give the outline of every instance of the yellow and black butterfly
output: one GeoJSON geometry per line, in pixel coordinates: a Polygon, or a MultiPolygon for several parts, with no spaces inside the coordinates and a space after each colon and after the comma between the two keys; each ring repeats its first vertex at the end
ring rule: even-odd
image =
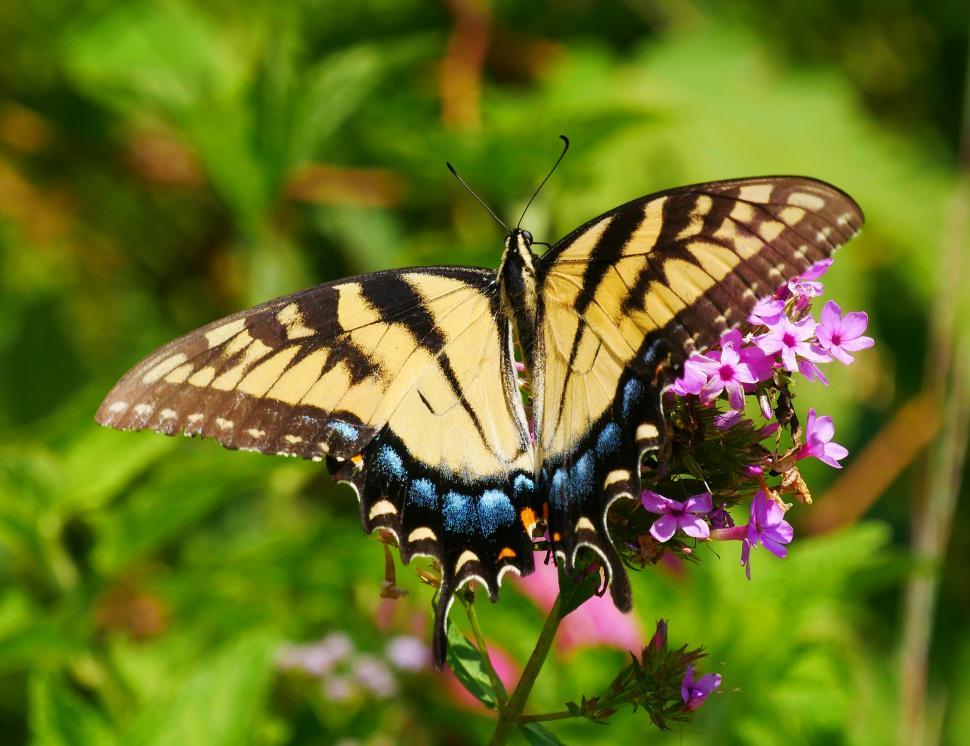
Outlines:
{"type": "Polygon", "coordinates": [[[433,638],[437,665],[444,663],[446,618],[456,591],[472,578],[481,582],[495,601],[503,574],[533,572],[532,532],[546,528],[557,553],[571,569],[581,546],[601,555],[616,607],[631,609],[630,583],[607,530],[607,512],[615,499],[638,495],[641,457],[665,437],[660,392],[677,378],[688,355],[714,345],[724,331],[740,324],[757,302],[850,239],[862,227],[863,215],[857,204],[841,190],[811,178],[779,176],[721,181],[677,188],[636,199],[593,219],[537,256],[530,233],[517,227],[508,233],[499,270],[444,265],[385,271],[316,286],[213,322],[160,348],[125,375],[99,407],[97,422],[115,428],[212,437],[229,448],[326,461],[333,477],[356,490],[364,530],[386,529],[396,535],[404,563],[419,555],[435,557],[443,570],[433,638]],[[514,362],[518,343],[533,396],[530,414],[522,402],[514,362]]]}

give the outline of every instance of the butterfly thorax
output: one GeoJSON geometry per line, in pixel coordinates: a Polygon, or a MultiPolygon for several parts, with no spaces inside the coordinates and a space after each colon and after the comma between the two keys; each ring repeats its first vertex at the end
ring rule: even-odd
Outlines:
{"type": "Polygon", "coordinates": [[[537,288],[536,265],[538,257],[531,251],[532,237],[528,231],[516,229],[506,238],[502,260],[498,273],[500,296],[503,309],[513,323],[514,332],[523,352],[527,366],[532,369],[534,339],[537,314],[537,288]]]}

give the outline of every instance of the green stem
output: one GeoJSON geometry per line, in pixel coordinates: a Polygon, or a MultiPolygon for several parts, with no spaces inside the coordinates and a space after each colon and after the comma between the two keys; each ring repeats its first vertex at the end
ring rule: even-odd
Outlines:
{"type": "Polygon", "coordinates": [[[508,695],[503,683],[497,674],[491,662],[486,642],[480,626],[474,606],[474,602],[469,600],[461,593],[461,599],[486,672],[496,697],[499,711],[503,709],[508,699],[508,695]]]}
{"type": "Polygon", "coordinates": [[[527,715],[521,715],[518,719],[517,723],[541,722],[568,719],[577,716],[568,710],[551,713],[527,715]]]}
{"type": "Polygon", "coordinates": [[[550,650],[560,624],[561,595],[557,597],[549,613],[533,651],[514,690],[511,695],[505,708],[501,711],[499,719],[490,741],[490,746],[501,746],[507,743],[512,731],[520,721],[525,705],[550,650]]]}

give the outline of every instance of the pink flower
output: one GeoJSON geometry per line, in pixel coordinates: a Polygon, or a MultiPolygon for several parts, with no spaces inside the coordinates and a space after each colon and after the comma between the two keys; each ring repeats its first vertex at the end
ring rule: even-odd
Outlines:
{"type": "Polygon", "coordinates": [[[819,345],[834,358],[847,365],[855,361],[850,353],[871,347],[875,344],[873,338],[863,335],[868,323],[868,315],[864,312],[849,312],[843,316],[841,309],[834,301],[828,301],[821,312],[821,322],[816,329],[819,345]]]}
{"type": "Polygon", "coordinates": [[[812,350],[809,340],[814,336],[816,324],[812,316],[807,316],[795,324],[786,317],[782,317],[778,322],[770,327],[768,332],[756,339],[757,346],[767,355],[781,354],[782,363],[787,370],[794,372],[799,371],[797,362],[799,357],[816,362],[824,362],[828,358],[812,350]]]}
{"type": "MultiPolygon", "coordinates": [[[[620,612],[613,603],[610,595],[592,597],[562,620],[555,643],[557,648],[562,652],[593,646],[607,646],[629,651],[642,648],[643,635],[639,623],[633,615],[620,612]]],[[[554,563],[544,564],[545,552],[536,552],[535,557],[535,572],[525,577],[515,577],[513,581],[545,614],[551,609],[559,592],[558,573],[554,563]]]]}
{"type": "Polygon", "coordinates": [[[641,495],[641,502],[648,511],[662,515],[651,526],[650,533],[660,543],[668,541],[679,529],[692,538],[707,539],[710,533],[708,523],[702,517],[713,509],[711,493],[702,493],[693,496],[682,502],[673,500],[650,490],[644,490],[641,495]]]}
{"type": "Polygon", "coordinates": [[[720,674],[708,674],[694,681],[694,666],[687,666],[681,689],[682,700],[686,711],[693,711],[702,706],[712,692],[720,686],[722,678],[720,674]]]}
{"type": "Polygon", "coordinates": [[[813,456],[825,463],[835,468],[842,468],[839,461],[848,455],[848,450],[840,444],[831,442],[835,432],[833,421],[830,416],[824,416],[818,417],[814,408],[809,408],[805,432],[805,443],[799,451],[797,455],[799,459],[813,456]]]}

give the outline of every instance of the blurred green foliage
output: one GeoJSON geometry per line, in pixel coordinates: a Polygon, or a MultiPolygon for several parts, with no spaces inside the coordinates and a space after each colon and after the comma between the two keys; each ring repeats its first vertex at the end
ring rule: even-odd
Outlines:
{"type": "MultiPolygon", "coordinates": [[[[404,674],[396,697],[338,702],[276,670],[273,653],[282,640],[308,641],[332,630],[348,630],[359,649],[380,653],[389,634],[429,631],[430,592],[406,567],[397,576],[409,595],[394,604],[378,598],[384,559],[378,543],[361,535],[351,492],[333,486],[320,466],[221,450],[213,444],[101,431],[91,421],[101,397],[130,364],[175,335],[253,302],[352,273],[425,262],[496,265],[503,236],[442,167],[448,158],[502,215],[515,216],[557,152],[560,131],[573,138],[571,154],[531,210],[526,223],[539,240],[553,240],[587,218],[640,194],[680,183],[773,172],[804,173],[829,180],[856,196],[868,214],[866,233],[840,256],[825,285],[845,308],[868,310],[878,346],[851,368],[833,371],[831,388],[803,386],[797,404],[836,415],[840,441],[858,453],[920,388],[929,312],[937,297],[946,214],[957,182],[957,147],[968,44],[966,3],[861,0],[793,5],[631,0],[621,3],[416,2],[407,0],[251,2],[13,0],[0,6],[0,447],[0,730],[6,743],[77,744],[394,743],[457,743],[484,739],[491,721],[466,714],[438,675],[404,674]]],[[[647,571],[634,578],[637,613],[647,629],[658,616],[670,619],[672,640],[705,645],[726,683],[691,727],[657,743],[888,743],[897,731],[900,586],[915,567],[906,559],[912,474],[898,476],[863,521],[830,534],[799,538],[785,562],[756,556],[755,579],[747,584],[731,548],[682,573],[647,571]]],[[[954,525],[931,657],[929,698],[942,742],[960,743],[968,718],[955,704],[970,697],[968,530],[954,525]]],[[[553,711],[610,681],[624,654],[598,648],[553,661],[538,682],[532,709],[553,711]]],[[[498,606],[480,608],[486,634],[522,664],[539,629],[541,616],[512,588],[498,606]]],[[[647,719],[627,714],[603,729],[580,723],[549,727],[568,743],[639,740],[647,719]]],[[[820,467],[807,475],[817,497],[839,476],[820,467]]],[[[954,299],[964,333],[970,333],[969,292],[954,299]]]]}

